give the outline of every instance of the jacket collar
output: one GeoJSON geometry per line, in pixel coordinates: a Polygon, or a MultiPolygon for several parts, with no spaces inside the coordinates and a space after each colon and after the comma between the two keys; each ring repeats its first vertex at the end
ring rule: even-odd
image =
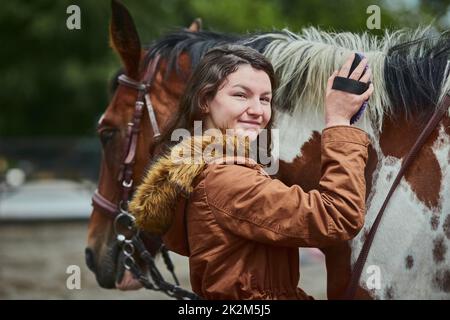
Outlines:
{"type": "Polygon", "coordinates": [[[196,177],[202,173],[206,165],[213,163],[235,163],[262,170],[262,166],[248,156],[249,144],[248,140],[242,137],[222,135],[219,139],[209,136],[197,136],[186,138],[181,142],[173,147],[150,166],[141,185],[139,185],[129,206],[130,211],[135,215],[137,227],[154,234],[164,234],[170,227],[177,213],[184,211],[184,205],[194,188],[193,184],[196,177]],[[243,154],[247,156],[224,156],[231,146],[235,150],[242,150],[239,154],[243,154]],[[242,153],[243,149],[247,152],[242,153]]]}

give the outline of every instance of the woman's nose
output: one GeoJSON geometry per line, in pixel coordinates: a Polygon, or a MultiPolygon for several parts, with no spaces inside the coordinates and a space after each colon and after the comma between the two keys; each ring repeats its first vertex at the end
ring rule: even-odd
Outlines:
{"type": "Polygon", "coordinates": [[[260,101],[258,100],[256,101],[252,100],[248,109],[247,110],[248,113],[252,115],[263,115],[264,111],[263,107],[260,101]]]}

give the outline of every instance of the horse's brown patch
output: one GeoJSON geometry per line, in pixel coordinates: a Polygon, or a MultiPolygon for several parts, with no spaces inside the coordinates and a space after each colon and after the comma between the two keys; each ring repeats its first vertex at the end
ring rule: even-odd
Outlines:
{"type": "Polygon", "coordinates": [[[447,270],[438,270],[435,274],[433,280],[433,286],[439,290],[444,291],[442,292],[450,293],[450,269],[445,269],[447,270]]]}
{"type": "Polygon", "coordinates": [[[328,299],[342,299],[344,293],[351,276],[351,250],[349,242],[344,242],[337,245],[320,249],[325,255],[326,259],[327,279],[327,295],[328,299]]]}
{"type": "Polygon", "coordinates": [[[444,222],[443,227],[444,234],[446,235],[447,239],[449,239],[450,241],[450,214],[448,214],[444,222]]]}
{"type": "Polygon", "coordinates": [[[424,203],[429,209],[438,208],[440,205],[440,193],[442,176],[440,164],[430,146],[426,146],[421,150],[420,155],[411,165],[405,174],[405,178],[408,182],[420,201],[424,203]]]}
{"type": "MultiPolygon", "coordinates": [[[[327,296],[329,300],[343,299],[345,291],[350,280],[351,272],[351,251],[350,242],[344,242],[337,245],[320,249],[325,255],[326,259],[327,277],[327,296]]],[[[362,287],[358,286],[355,295],[355,299],[362,300],[372,300],[374,295],[362,287]]]]}
{"type": "Polygon", "coordinates": [[[447,247],[444,241],[444,237],[440,236],[434,240],[433,243],[433,258],[436,263],[440,263],[444,261],[445,259],[445,255],[447,251],[447,247]]]}
{"type": "Polygon", "coordinates": [[[407,269],[411,269],[414,265],[414,260],[412,256],[410,255],[408,255],[405,259],[405,264],[407,269]]]}
{"type": "Polygon", "coordinates": [[[280,160],[279,167],[279,171],[277,177],[279,179],[289,186],[295,184],[300,185],[305,192],[318,188],[321,172],[321,133],[314,131],[311,138],[305,143],[303,145],[301,149],[301,156],[294,159],[292,163],[290,163],[280,160]]]}
{"type": "MultiPolygon", "coordinates": [[[[410,166],[405,173],[405,178],[420,201],[431,209],[440,207],[440,199],[439,195],[441,186],[442,175],[439,163],[435,155],[431,149],[438,136],[438,131],[436,128],[430,136],[428,140],[423,146],[410,166]]],[[[424,123],[420,121],[408,121],[405,119],[398,119],[394,120],[386,117],[383,124],[382,133],[380,137],[380,144],[383,154],[387,156],[392,156],[402,160],[412,147],[423,129],[424,123]]]]}
{"type": "Polygon", "coordinates": [[[385,117],[383,121],[383,125],[379,140],[381,149],[385,156],[392,156],[401,159],[409,151],[416,140],[418,135],[420,132],[420,124],[406,121],[406,119],[397,119],[395,120],[389,117],[385,117]]]}

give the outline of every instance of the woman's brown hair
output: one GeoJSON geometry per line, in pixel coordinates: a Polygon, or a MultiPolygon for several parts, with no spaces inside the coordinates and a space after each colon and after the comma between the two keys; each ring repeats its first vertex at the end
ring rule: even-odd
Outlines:
{"type": "MultiPolygon", "coordinates": [[[[183,128],[188,130],[192,136],[194,133],[194,121],[203,121],[205,116],[202,111],[205,105],[214,98],[216,94],[228,76],[235,71],[242,65],[249,65],[258,70],[264,71],[269,77],[271,84],[272,94],[275,94],[277,84],[274,70],[269,60],[256,50],[249,47],[238,45],[223,45],[209,50],[202,59],[191,75],[184,93],[180,101],[180,105],[179,112],[155,145],[156,154],[160,154],[164,148],[167,148],[177,142],[171,141],[172,132],[177,129],[183,128]]],[[[274,109],[273,102],[271,102],[272,115],[265,129],[267,130],[267,142],[257,147],[264,150],[266,156],[271,157],[272,145],[272,139],[271,132],[274,116],[274,109]]]]}

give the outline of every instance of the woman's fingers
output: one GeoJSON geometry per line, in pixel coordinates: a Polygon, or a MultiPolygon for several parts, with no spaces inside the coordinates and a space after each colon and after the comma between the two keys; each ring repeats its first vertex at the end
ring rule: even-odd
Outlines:
{"type": "Polygon", "coordinates": [[[347,78],[352,64],[355,57],[355,53],[352,53],[345,62],[341,69],[339,71],[338,76],[347,78]]]}
{"type": "Polygon", "coordinates": [[[361,78],[360,80],[359,78],[359,81],[367,83],[370,79],[371,81],[372,72],[370,68],[369,67],[366,71],[366,72],[361,78]]]}
{"type": "Polygon", "coordinates": [[[361,100],[364,101],[368,100],[372,94],[374,90],[374,87],[372,82],[369,86],[369,87],[365,92],[360,95],[361,100]]]}
{"type": "Polygon", "coordinates": [[[355,69],[354,69],[349,78],[355,80],[359,80],[361,77],[367,64],[367,60],[365,57],[364,60],[363,58],[355,69]]]}

